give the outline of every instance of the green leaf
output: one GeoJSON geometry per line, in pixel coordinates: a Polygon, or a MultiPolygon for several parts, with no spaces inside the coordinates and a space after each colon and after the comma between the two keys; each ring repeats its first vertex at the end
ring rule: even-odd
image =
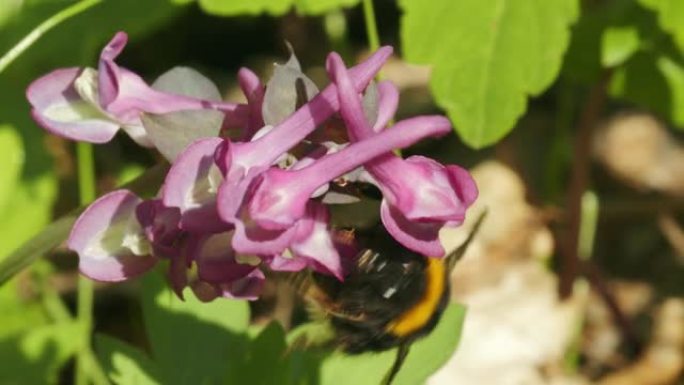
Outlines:
{"type": "Polygon", "coordinates": [[[224,118],[224,114],[218,111],[212,110],[183,110],[160,114],[143,114],[141,120],[150,140],[165,158],[171,162],[188,146],[198,139],[218,136],[224,118]]]}
{"type": "Polygon", "coordinates": [[[21,7],[23,0],[5,0],[2,7],[0,7],[0,28],[6,23],[14,17],[19,11],[21,7]]]}
{"type": "Polygon", "coordinates": [[[134,180],[143,174],[145,170],[144,166],[137,163],[130,163],[123,166],[123,167],[119,172],[117,176],[117,185],[122,185],[130,182],[134,180]]]}
{"type": "Polygon", "coordinates": [[[347,355],[343,353],[333,353],[322,362],[320,369],[320,385],[332,385],[339,384],[341,379],[344,379],[345,383],[360,385],[379,385],[393,363],[396,354],[394,349],[383,353],[369,353],[357,355],[347,355]]]}
{"type": "MultiPolygon", "coordinates": [[[[431,334],[413,344],[404,364],[395,379],[394,385],[409,385],[422,384],[453,355],[460,339],[466,309],[462,305],[451,304],[447,308],[437,326],[431,334]]],[[[334,353],[324,360],[320,369],[321,385],[330,385],[339,384],[341,378],[346,383],[358,385],[377,385],[384,378],[394,361],[396,354],[396,349],[381,353],[369,353],[358,355],[348,355],[341,353],[334,353]]]]}
{"type": "Polygon", "coordinates": [[[570,38],[569,27],[578,15],[578,0],[534,0],[526,1],[500,0],[485,2],[477,0],[437,0],[428,2],[415,0],[403,0],[399,2],[404,12],[401,25],[402,48],[408,61],[433,65],[433,72],[430,86],[437,103],[446,110],[457,131],[468,145],[478,148],[495,143],[510,131],[525,110],[528,96],[539,94],[551,84],[558,74],[564,53],[570,38]]]}
{"type": "Polygon", "coordinates": [[[0,181],[3,181],[0,185],[0,212],[2,212],[12,194],[21,174],[21,170],[24,159],[24,153],[21,139],[14,128],[6,125],[0,125],[0,163],[3,167],[0,167],[0,181]]]}
{"type": "Polygon", "coordinates": [[[145,353],[137,348],[117,339],[104,335],[97,335],[95,338],[95,346],[98,357],[102,364],[108,376],[114,384],[121,384],[152,385],[161,384],[155,365],[145,353]]]}
{"type": "Polygon", "coordinates": [[[80,339],[80,329],[75,322],[65,322],[36,328],[20,336],[0,341],[0,362],[4,362],[0,367],[0,384],[39,384],[56,383],[58,371],[77,350],[80,339]]]}
{"type": "Polygon", "coordinates": [[[252,340],[247,351],[243,353],[246,361],[237,372],[233,373],[233,377],[229,378],[227,383],[232,384],[247,384],[262,385],[277,384],[286,385],[288,381],[284,379],[288,375],[287,364],[287,360],[285,357],[285,351],[287,347],[285,340],[285,333],[282,327],[277,321],[273,321],[259,333],[254,340],[252,340]],[[264,370],[264,365],[268,365],[268,370],[264,370]]]}
{"type": "MultiPolygon", "coordinates": [[[[256,15],[256,14],[267,13],[274,16],[282,15],[288,12],[294,6],[299,14],[315,16],[341,8],[356,6],[361,0],[198,0],[201,7],[205,12],[216,15],[223,16],[256,15]]],[[[172,2],[181,3],[188,1],[186,0],[172,0],[172,2]]]]}
{"type": "Polygon", "coordinates": [[[160,75],[152,84],[152,88],[163,92],[203,99],[219,101],[222,99],[220,91],[214,83],[208,78],[196,70],[189,67],[177,66],[160,75]]]}
{"type": "Polygon", "coordinates": [[[206,12],[212,14],[222,16],[232,16],[248,14],[249,15],[254,15],[262,13],[267,13],[275,16],[285,14],[291,7],[294,0],[199,0],[200,7],[206,12]]]}
{"type": "Polygon", "coordinates": [[[245,333],[249,320],[248,304],[244,301],[219,299],[209,303],[203,303],[196,299],[189,289],[184,292],[185,301],[180,300],[167,288],[167,284],[160,274],[152,273],[146,275],[143,279],[142,305],[146,329],[151,346],[154,360],[162,375],[161,382],[165,384],[211,384],[218,383],[229,373],[235,373],[241,369],[248,340],[245,333]]]}
{"type": "Polygon", "coordinates": [[[657,61],[657,66],[667,83],[670,97],[670,105],[669,118],[680,130],[684,128],[684,67],[681,62],[676,61],[666,56],[662,56],[657,61]]]}
{"type": "Polygon", "coordinates": [[[642,5],[658,13],[658,20],[661,28],[671,34],[680,49],[684,52],[684,2],[680,0],[638,0],[642,5]]]}
{"type": "MultiPolygon", "coordinates": [[[[3,242],[0,242],[0,260],[16,249],[24,242],[37,233],[51,220],[52,207],[57,191],[57,182],[55,176],[46,174],[36,179],[19,184],[14,190],[11,197],[0,214],[3,219],[0,223],[0,234],[3,234],[3,242]]],[[[35,243],[32,247],[38,246],[35,243]]],[[[0,277],[2,272],[0,268],[0,277]]]]}
{"type": "Polygon", "coordinates": [[[46,323],[47,319],[45,312],[40,301],[36,298],[22,298],[20,292],[22,285],[16,279],[0,288],[0,314],[2,314],[2,328],[0,328],[0,340],[7,338],[25,331],[30,330],[46,323]]]}
{"type": "Polygon", "coordinates": [[[604,67],[614,67],[622,64],[634,54],[639,48],[640,41],[638,31],[635,26],[626,26],[622,27],[615,27],[607,28],[602,35],[601,44],[601,62],[604,67]]]}
{"type": "Polygon", "coordinates": [[[312,15],[310,16],[320,15],[341,8],[351,7],[357,5],[361,0],[295,0],[296,9],[299,14],[312,15]]]}
{"type": "Polygon", "coordinates": [[[614,73],[609,90],[611,96],[627,100],[651,111],[670,121],[679,128],[684,128],[684,63],[664,54],[641,53],[637,55],[614,73]]]}
{"type": "Polygon", "coordinates": [[[461,338],[463,325],[466,314],[466,309],[463,305],[455,304],[451,304],[444,313],[440,322],[430,336],[417,342],[413,345],[405,363],[395,380],[394,385],[406,385],[421,384],[425,382],[428,377],[434,373],[448,361],[456,349],[461,338]]]}

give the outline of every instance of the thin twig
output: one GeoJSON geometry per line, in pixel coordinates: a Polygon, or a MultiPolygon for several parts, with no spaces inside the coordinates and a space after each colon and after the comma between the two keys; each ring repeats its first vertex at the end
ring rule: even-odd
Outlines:
{"type": "Polygon", "coordinates": [[[658,225],[665,238],[669,243],[672,248],[677,254],[677,256],[682,263],[684,263],[684,231],[672,214],[668,213],[661,213],[658,217],[658,225]]]}
{"type": "Polygon", "coordinates": [[[592,261],[582,261],[581,268],[582,273],[590,283],[592,287],[601,298],[611,314],[614,323],[621,333],[624,342],[629,352],[634,355],[637,355],[642,346],[641,342],[630,320],[623,312],[620,308],[616,299],[612,293],[598,267],[592,261]]]}
{"type": "Polygon", "coordinates": [[[592,89],[582,111],[580,118],[574,146],[573,167],[567,205],[568,219],[568,228],[565,237],[558,240],[562,242],[560,246],[561,254],[561,272],[559,286],[559,293],[562,299],[568,298],[572,293],[574,282],[579,272],[580,264],[577,252],[580,232],[582,196],[587,188],[590,175],[590,159],[591,141],[593,130],[598,123],[606,101],[608,84],[612,73],[608,70],[592,89]]]}

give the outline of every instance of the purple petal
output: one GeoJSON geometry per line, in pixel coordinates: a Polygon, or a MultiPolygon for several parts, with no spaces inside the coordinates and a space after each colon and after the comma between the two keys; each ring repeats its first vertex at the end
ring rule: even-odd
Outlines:
{"type": "MultiPolygon", "coordinates": [[[[320,93],[261,138],[251,141],[250,146],[258,147],[258,151],[252,152],[260,155],[261,165],[272,164],[284,153],[298,144],[318,126],[324,122],[339,109],[339,101],[335,85],[329,85],[320,93]]],[[[392,53],[392,47],[382,47],[369,58],[349,71],[355,88],[359,93],[365,88],[382,65],[392,53]]]]}
{"type": "Polygon", "coordinates": [[[124,124],[124,129],[139,143],[143,145],[151,145],[146,139],[140,121],[140,112],[146,112],[156,114],[163,114],[183,110],[210,109],[217,109],[227,114],[226,120],[241,123],[245,122],[247,114],[246,106],[242,107],[234,103],[227,103],[219,101],[199,99],[183,95],[160,92],[151,88],[136,74],[117,65],[115,60],[125,47],[128,38],[126,34],[119,31],[104,48],[101,53],[98,68],[98,83],[99,103],[108,113],[116,117],[116,120],[124,124]]]}
{"type": "Polygon", "coordinates": [[[148,239],[152,244],[155,256],[169,259],[178,257],[182,254],[177,244],[181,237],[180,220],[180,212],[178,208],[172,207],[166,207],[160,199],[154,199],[145,201],[139,204],[136,209],[136,216],[148,239]]]}
{"type": "Polygon", "coordinates": [[[118,66],[114,61],[124,48],[127,42],[128,38],[127,34],[123,32],[117,32],[107,45],[101,51],[99,64],[98,66],[99,80],[98,84],[100,104],[105,108],[116,99],[119,93],[120,81],[120,71],[118,66]]]}
{"type": "MultiPolygon", "coordinates": [[[[460,167],[454,166],[446,167],[431,159],[418,156],[411,157],[405,160],[388,153],[369,162],[365,165],[368,172],[372,175],[374,182],[382,190],[384,198],[381,210],[382,219],[389,232],[401,243],[407,247],[430,256],[444,255],[437,239],[437,232],[443,225],[458,225],[464,220],[466,209],[477,198],[477,189],[470,175],[460,167]]],[[[362,109],[360,98],[353,88],[348,74],[340,57],[334,53],[329,56],[327,64],[328,70],[338,87],[341,103],[340,112],[347,125],[352,140],[369,140],[375,133],[361,113],[362,109]]],[[[396,102],[390,100],[396,97],[396,91],[387,86],[383,86],[383,92],[388,101],[389,110],[395,108],[396,102]]],[[[403,121],[397,124],[414,125],[428,124],[423,117],[403,121]]]]}
{"type": "Polygon", "coordinates": [[[241,68],[238,72],[238,78],[240,86],[248,102],[249,112],[249,118],[247,126],[243,136],[243,140],[249,140],[260,128],[264,126],[264,121],[262,115],[262,107],[264,100],[264,87],[256,74],[247,68],[241,68]]]}
{"type": "Polygon", "coordinates": [[[88,207],[75,223],[67,242],[68,247],[79,254],[79,269],[85,275],[93,279],[101,281],[122,281],[143,273],[152,268],[158,260],[150,255],[150,245],[146,238],[143,230],[137,221],[135,214],[136,206],[143,201],[128,190],[117,190],[101,197],[88,207]]]}
{"type": "MultiPolygon", "coordinates": [[[[243,196],[251,182],[251,177],[261,174],[262,170],[270,166],[275,162],[287,151],[298,143],[335,112],[339,105],[335,87],[331,85],[284,121],[260,137],[245,143],[225,143],[216,153],[216,163],[221,170],[225,178],[219,190],[218,197],[218,204],[220,216],[227,222],[233,222],[243,202],[243,196]],[[247,178],[246,184],[243,178],[247,178]]],[[[351,70],[354,78],[354,85],[361,90],[365,87],[387,58],[392,52],[391,47],[383,47],[365,62],[351,70]]],[[[328,182],[323,181],[317,188],[328,182]]]]}
{"type": "MultiPolygon", "coordinates": [[[[253,188],[256,192],[251,195],[248,208],[250,217],[254,219],[262,228],[274,230],[286,228],[290,226],[304,215],[306,205],[317,186],[308,185],[297,175],[297,171],[288,171],[273,167],[263,173],[255,180],[253,188]],[[299,179],[302,183],[294,182],[299,179]]],[[[331,175],[330,180],[334,179],[337,175],[331,175]]]]}
{"type": "Polygon", "coordinates": [[[224,139],[216,148],[214,155],[214,162],[221,172],[224,178],[228,176],[229,171],[231,170],[232,164],[232,142],[228,139],[224,139]]]}
{"type": "Polygon", "coordinates": [[[443,257],[445,252],[439,240],[438,234],[443,224],[439,222],[431,222],[423,223],[407,220],[400,211],[388,205],[386,200],[383,200],[381,207],[381,218],[384,225],[388,232],[401,244],[409,249],[426,256],[435,257],[443,257]]]}
{"type": "Polygon", "coordinates": [[[311,201],[307,207],[307,215],[297,223],[297,230],[292,242],[290,249],[296,257],[311,261],[315,269],[321,272],[333,275],[343,281],[343,272],[339,254],[336,249],[332,239],[329,227],[329,214],[325,205],[311,201]]]}
{"type": "Polygon", "coordinates": [[[216,285],[204,281],[198,280],[190,283],[190,286],[197,299],[203,302],[210,302],[219,297],[221,294],[220,288],[216,285]]]}
{"type": "Polygon", "coordinates": [[[245,254],[270,255],[280,254],[290,245],[291,241],[295,234],[295,227],[293,226],[285,229],[271,230],[260,227],[255,222],[241,219],[235,222],[235,233],[233,239],[232,246],[238,253],[245,254]]]}
{"type": "Polygon", "coordinates": [[[78,68],[67,68],[54,71],[32,82],[27,89],[27,98],[32,106],[31,114],[37,123],[51,133],[68,139],[98,143],[102,143],[110,141],[119,129],[120,125],[112,120],[94,106],[83,100],[74,88],[74,81],[81,75],[82,70],[78,68]]]}
{"type": "Polygon", "coordinates": [[[265,281],[265,276],[261,270],[255,269],[245,277],[227,284],[220,285],[221,291],[221,295],[226,298],[256,300],[261,292],[265,281]]]}
{"type": "Polygon", "coordinates": [[[468,207],[472,205],[477,198],[479,193],[475,181],[467,170],[461,167],[454,165],[448,165],[446,168],[452,186],[465,206],[468,207]]]}
{"type": "Polygon", "coordinates": [[[249,195],[248,205],[250,218],[259,223],[261,227],[268,229],[287,228],[304,215],[307,201],[317,189],[332,180],[348,172],[381,155],[390,154],[393,149],[406,147],[428,136],[442,135],[450,131],[450,125],[447,118],[437,117],[423,117],[405,120],[397,124],[391,130],[385,130],[362,141],[356,142],[337,152],[328,154],[309,166],[298,170],[283,170],[276,168],[271,168],[260,175],[254,183],[254,192],[249,195]]]}
{"type": "Polygon", "coordinates": [[[180,299],[184,299],[183,291],[186,286],[188,286],[189,281],[188,278],[188,271],[189,265],[186,259],[178,255],[170,260],[169,266],[169,270],[167,272],[167,276],[171,287],[174,292],[180,299]]]}
{"type": "Polygon", "coordinates": [[[383,184],[382,189],[386,199],[401,210],[407,219],[421,221],[429,220],[440,221],[463,221],[468,205],[477,197],[477,192],[474,182],[468,173],[460,168],[455,168],[457,175],[452,174],[453,169],[449,169],[434,160],[421,156],[413,156],[404,160],[394,159],[372,168],[382,170],[373,174],[377,181],[383,184]],[[462,189],[469,201],[465,202],[459,195],[462,189]]]}
{"type": "Polygon", "coordinates": [[[233,232],[225,232],[221,233],[204,236],[195,243],[188,251],[198,266],[198,274],[200,279],[212,283],[229,283],[246,276],[257,267],[248,264],[238,263],[235,258],[235,252],[232,247],[233,232]]]}
{"type": "Polygon", "coordinates": [[[293,256],[275,255],[268,263],[269,268],[274,271],[291,272],[295,272],[300,271],[308,267],[307,259],[297,257],[293,256]]]}
{"type": "Polygon", "coordinates": [[[168,173],[164,185],[162,200],[165,206],[179,208],[181,212],[181,228],[193,232],[219,232],[227,230],[229,226],[220,219],[216,207],[216,194],[222,177],[219,169],[214,162],[214,153],[223,140],[219,138],[207,138],[196,141],[180,154],[168,173]]]}
{"type": "Polygon", "coordinates": [[[388,81],[383,81],[378,84],[379,101],[378,110],[378,115],[375,123],[373,127],[373,131],[378,132],[388,125],[388,124],[394,116],[397,110],[399,101],[399,92],[392,82],[388,81]]]}

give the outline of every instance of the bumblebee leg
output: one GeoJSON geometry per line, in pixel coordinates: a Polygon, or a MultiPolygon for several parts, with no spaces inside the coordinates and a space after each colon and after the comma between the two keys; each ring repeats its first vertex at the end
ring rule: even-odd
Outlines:
{"type": "Polygon", "coordinates": [[[410,344],[406,343],[403,343],[399,345],[396,358],[391,368],[386,375],[381,384],[382,385],[390,385],[398,373],[402,366],[409,352],[410,348],[410,344]]]}

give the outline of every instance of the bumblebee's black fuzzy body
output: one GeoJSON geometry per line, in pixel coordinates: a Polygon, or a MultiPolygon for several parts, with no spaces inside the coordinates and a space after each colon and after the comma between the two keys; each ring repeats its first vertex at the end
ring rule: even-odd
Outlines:
{"type": "Polygon", "coordinates": [[[350,354],[386,350],[402,344],[408,344],[416,339],[429,333],[436,325],[448,301],[448,282],[443,260],[429,259],[404,248],[383,231],[358,236],[358,241],[364,246],[353,262],[343,283],[330,276],[314,274],[313,279],[318,304],[327,315],[336,334],[335,343],[350,354]]]}

